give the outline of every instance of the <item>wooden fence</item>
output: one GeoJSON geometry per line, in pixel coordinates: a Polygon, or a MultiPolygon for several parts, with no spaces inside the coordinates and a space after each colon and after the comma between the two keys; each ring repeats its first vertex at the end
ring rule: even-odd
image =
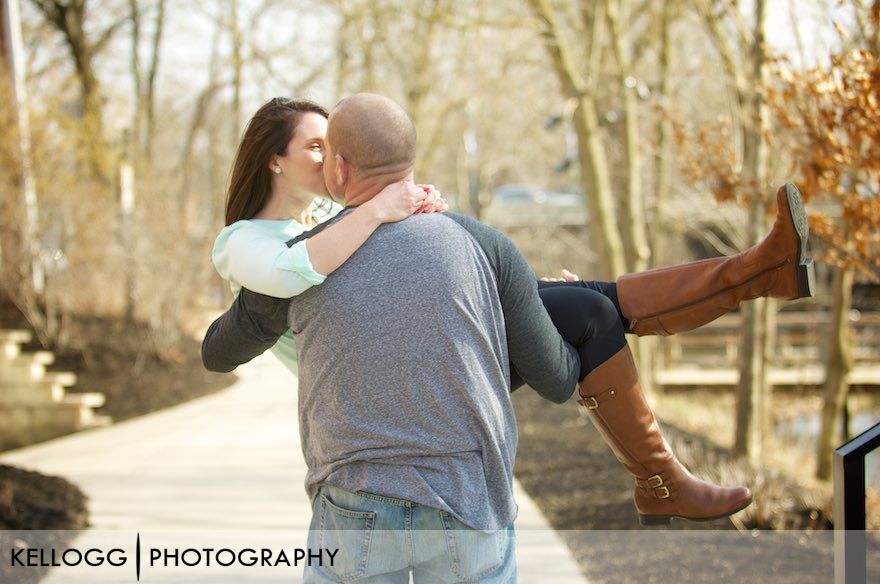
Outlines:
{"type": "MultiPolygon", "coordinates": [[[[737,355],[740,338],[740,314],[732,313],[694,331],[665,338],[661,344],[658,367],[655,372],[655,383],[668,386],[734,386],[738,381],[737,355]]],[[[827,312],[807,312],[778,312],[776,319],[774,349],[768,357],[768,381],[771,385],[792,386],[814,386],[824,384],[831,315],[827,312]]],[[[849,378],[850,385],[880,386],[880,313],[851,312],[849,329],[852,339],[854,366],[849,378]]]]}

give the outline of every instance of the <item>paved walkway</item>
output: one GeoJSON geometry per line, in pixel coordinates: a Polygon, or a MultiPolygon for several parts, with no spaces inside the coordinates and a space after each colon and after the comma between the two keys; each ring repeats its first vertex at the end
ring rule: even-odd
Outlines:
{"type": "MultiPolygon", "coordinates": [[[[296,380],[269,354],[238,370],[239,381],[225,390],[172,408],[103,428],[82,432],[45,443],[0,454],[0,461],[49,474],[64,476],[80,486],[90,499],[90,519],[94,531],[82,535],[75,546],[85,548],[85,543],[98,545],[100,537],[120,539],[120,531],[131,532],[130,542],[133,546],[136,532],[168,547],[168,539],[201,548],[207,547],[205,539],[215,537],[225,546],[255,547],[257,540],[263,545],[292,547],[291,541],[303,547],[311,512],[303,486],[306,470],[301,451],[296,414],[296,380]]],[[[585,582],[568,550],[517,482],[515,495],[521,509],[516,523],[519,581],[523,583],[578,583],[585,582]]],[[[53,571],[45,582],[100,581],[134,581],[121,579],[119,569],[98,574],[101,570],[59,569],[53,571]]],[[[242,575],[225,572],[198,573],[191,568],[177,572],[173,581],[242,581],[242,575]]],[[[300,582],[301,567],[290,571],[250,569],[246,580],[300,582]]],[[[170,581],[153,576],[149,581],[170,581]]]]}

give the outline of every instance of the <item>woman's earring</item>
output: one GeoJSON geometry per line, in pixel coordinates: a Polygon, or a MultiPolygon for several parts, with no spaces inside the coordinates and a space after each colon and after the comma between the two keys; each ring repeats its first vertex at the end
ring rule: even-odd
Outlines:
{"type": "Polygon", "coordinates": [[[274,169],[275,174],[281,174],[282,170],[280,166],[275,166],[274,169]]]}

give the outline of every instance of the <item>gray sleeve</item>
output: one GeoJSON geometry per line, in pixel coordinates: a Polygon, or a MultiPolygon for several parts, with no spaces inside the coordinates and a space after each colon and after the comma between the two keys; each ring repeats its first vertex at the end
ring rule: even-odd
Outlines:
{"type": "Polygon", "coordinates": [[[556,403],[563,403],[570,398],[578,382],[580,362],[576,349],[563,340],[548,315],[538,294],[537,279],[524,257],[511,240],[496,230],[468,217],[447,212],[448,217],[466,229],[485,252],[496,275],[502,308],[504,314],[511,368],[512,380],[519,378],[544,397],[556,403]]]}
{"type": "MultiPolygon", "coordinates": [[[[210,371],[221,372],[230,372],[240,365],[248,362],[272,347],[289,328],[287,317],[290,300],[271,297],[248,290],[242,289],[230,308],[209,326],[201,348],[203,365],[210,371]]],[[[334,218],[286,242],[288,247],[323,230],[340,218],[342,213],[334,218]]]]}
{"type": "Polygon", "coordinates": [[[230,372],[240,365],[246,363],[272,347],[287,330],[287,313],[290,300],[269,297],[243,288],[230,308],[210,325],[201,347],[202,360],[206,369],[217,372],[230,372]]]}

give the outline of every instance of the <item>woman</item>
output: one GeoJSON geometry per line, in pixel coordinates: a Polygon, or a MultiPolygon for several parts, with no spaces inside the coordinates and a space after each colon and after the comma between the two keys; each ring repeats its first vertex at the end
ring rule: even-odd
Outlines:
{"type": "MultiPolygon", "coordinates": [[[[563,338],[577,349],[580,357],[579,400],[618,458],[635,478],[635,502],[643,524],[668,523],[672,516],[701,521],[727,516],[749,505],[752,495],[746,487],[724,488],[701,481],[688,472],[670,450],[641,391],[636,370],[623,333],[668,334],[694,329],[737,307],[742,300],[763,296],[794,298],[811,295],[812,265],[806,251],[807,230],[803,206],[795,185],[787,185],[777,191],[778,217],[770,234],[757,246],[731,257],[715,258],[621,277],[616,283],[575,281],[538,283],[541,300],[563,338]]],[[[301,189],[319,194],[323,189],[307,171],[320,163],[317,154],[309,165],[286,159],[297,137],[319,150],[322,126],[314,114],[327,115],[313,104],[272,99],[251,121],[236,159],[231,188],[227,206],[227,222],[257,219],[272,212],[272,198],[266,199],[269,172],[281,165],[282,171],[301,177],[301,189]],[[283,128],[282,139],[268,140],[274,133],[261,131],[264,126],[283,128]],[[309,134],[308,120],[317,123],[309,134]]],[[[334,270],[369,236],[373,222],[359,232],[363,236],[345,242],[324,273],[334,270]]],[[[282,241],[292,236],[276,230],[277,243],[265,247],[266,257],[275,258],[287,249],[282,241]]],[[[235,263],[220,239],[215,250],[215,262],[223,275],[225,262],[235,263]]],[[[263,272],[250,277],[240,272],[237,283],[257,292],[263,272]]],[[[302,278],[312,278],[309,285],[319,284],[324,276],[310,274],[310,267],[302,262],[298,272],[302,278]]],[[[303,290],[292,284],[280,297],[293,296],[303,290]]],[[[267,273],[275,273],[291,267],[271,265],[267,273]]],[[[306,251],[315,254],[312,246],[306,245],[306,251]]]]}

